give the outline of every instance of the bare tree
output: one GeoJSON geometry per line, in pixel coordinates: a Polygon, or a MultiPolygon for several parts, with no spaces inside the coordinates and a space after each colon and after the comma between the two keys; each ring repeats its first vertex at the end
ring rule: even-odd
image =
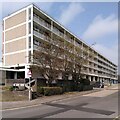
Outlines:
{"type": "Polygon", "coordinates": [[[40,72],[48,80],[49,86],[53,80],[57,79],[59,73],[61,72],[64,80],[68,80],[68,75],[72,73],[73,79],[78,80],[82,77],[82,70],[84,66],[88,61],[88,49],[84,50],[83,50],[79,47],[75,46],[74,44],[67,41],[63,39],[59,40],[58,41],[56,37],[56,39],[48,42],[41,42],[40,45],[38,45],[36,50],[34,50],[33,57],[33,65],[30,67],[33,69],[40,72]]]}
{"type": "Polygon", "coordinates": [[[50,41],[52,42],[47,43],[49,42],[44,42],[39,45],[35,51],[34,49],[33,58],[33,65],[31,65],[31,67],[35,72],[35,70],[40,72],[42,75],[43,76],[48,80],[48,84],[51,85],[52,81],[56,79],[58,76],[58,74],[61,70],[62,69],[61,64],[62,63],[61,56],[61,52],[63,55],[62,51],[63,51],[61,47],[56,46],[54,43],[54,41],[50,41]]]}

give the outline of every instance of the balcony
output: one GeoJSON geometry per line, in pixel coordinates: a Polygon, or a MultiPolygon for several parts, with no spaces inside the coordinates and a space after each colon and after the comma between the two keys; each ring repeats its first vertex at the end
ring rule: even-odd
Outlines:
{"type": "Polygon", "coordinates": [[[82,70],[82,73],[86,73],[85,74],[89,72],[88,70],[82,70]]]}
{"type": "Polygon", "coordinates": [[[98,66],[90,65],[89,64],[89,68],[91,68],[97,70],[98,70],[98,66]]]}
{"type": "Polygon", "coordinates": [[[89,71],[89,74],[97,74],[93,71],[89,71]]]}
{"type": "Polygon", "coordinates": [[[39,17],[34,16],[34,18],[33,18],[36,23],[50,30],[51,30],[51,25],[43,20],[42,18],[37,18],[39,17]]]}
{"type": "Polygon", "coordinates": [[[60,32],[56,27],[53,27],[53,32],[59,36],[62,37],[64,37],[64,33],[60,32]]]}
{"type": "Polygon", "coordinates": [[[69,37],[66,35],[65,34],[65,38],[68,42],[73,43],[75,41],[69,37]]]}
{"type": "Polygon", "coordinates": [[[96,64],[98,64],[98,61],[94,60],[92,61],[96,64]]]}
{"type": "Polygon", "coordinates": [[[50,41],[52,39],[46,35],[43,34],[34,30],[33,33],[35,36],[44,40],[50,41]]]}

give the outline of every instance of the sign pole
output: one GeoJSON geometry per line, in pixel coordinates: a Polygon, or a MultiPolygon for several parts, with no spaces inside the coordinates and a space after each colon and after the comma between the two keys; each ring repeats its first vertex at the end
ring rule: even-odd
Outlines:
{"type": "Polygon", "coordinates": [[[31,99],[31,91],[30,80],[30,76],[29,78],[29,102],[31,99]]]}
{"type": "Polygon", "coordinates": [[[31,86],[30,82],[31,78],[30,80],[31,76],[31,71],[29,69],[28,73],[29,79],[29,101],[32,100],[31,86]]]}

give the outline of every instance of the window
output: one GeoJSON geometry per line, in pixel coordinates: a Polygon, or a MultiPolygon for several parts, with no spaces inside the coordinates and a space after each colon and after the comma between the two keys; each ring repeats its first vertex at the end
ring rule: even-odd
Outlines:
{"type": "Polygon", "coordinates": [[[31,20],[31,8],[29,8],[29,20],[31,20]]]}
{"type": "Polygon", "coordinates": [[[31,22],[29,22],[29,34],[31,34],[31,22]]]}
{"type": "Polygon", "coordinates": [[[29,37],[29,48],[31,48],[31,37],[29,37]]]}

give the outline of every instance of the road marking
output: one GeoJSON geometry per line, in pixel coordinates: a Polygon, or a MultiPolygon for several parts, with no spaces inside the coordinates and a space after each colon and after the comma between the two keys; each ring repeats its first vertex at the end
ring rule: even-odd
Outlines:
{"type": "MultiPolygon", "coordinates": [[[[65,100],[69,100],[74,98],[75,99],[83,96],[85,94],[78,96],[80,95],[75,96],[74,94],[71,98],[71,96],[69,97],[70,96],[63,98],[62,98],[55,100],[50,101],[48,102],[54,103],[59,101],[60,102],[65,100]]],[[[47,102],[45,102],[35,105],[27,106],[23,107],[15,108],[10,109],[10,108],[2,110],[3,111],[8,111],[12,110],[10,111],[14,110],[28,108],[38,106],[43,104],[44,103],[45,104],[47,102]]],[[[96,91],[95,90],[95,92],[96,92],[96,91]]]]}
{"type": "MultiPolygon", "coordinates": [[[[71,99],[76,98],[78,98],[84,96],[89,96],[90,95],[90,97],[94,97],[90,94],[95,94],[96,93],[97,95],[98,92],[102,92],[100,91],[94,91],[96,92],[86,94],[84,95],[85,94],[78,96],[73,96],[72,98],[70,97],[63,98],[56,100],[49,101],[49,102],[54,103],[58,101],[62,101],[71,99]]],[[[10,111],[20,109],[22,109],[34,107],[42,105],[44,102],[39,104],[28,106],[23,107],[15,108],[10,109],[10,108],[2,110],[0,110],[1,111],[10,111]]],[[[98,97],[100,96],[95,96],[98,97]]],[[[114,92],[115,92],[115,91],[114,90],[114,92]]],[[[103,97],[103,96],[102,95],[102,97],[103,97]]]]}
{"type": "Polygon", "coordinates": [[[41,102],[40,104],[29,106],[16,108],[8,109],[1,110],[4,111],[10,111],[20,109],[31,108],[32,107],[41,106],[42,104],[41,102]]]}
{"type": "Polygon", "coordinates": [[[76,106],[67,105],[59,104],[50,103],[46,103],[46,105],[56,107],[65,109],[70,110],[75,110],[82,111],[86,112],[99,114],[106,115],[110,115],[116,112],[113,111],[106,110],[96,109],[84,107],[86,105],[90,103],[83,103],[79,104],[76,106]]]}

